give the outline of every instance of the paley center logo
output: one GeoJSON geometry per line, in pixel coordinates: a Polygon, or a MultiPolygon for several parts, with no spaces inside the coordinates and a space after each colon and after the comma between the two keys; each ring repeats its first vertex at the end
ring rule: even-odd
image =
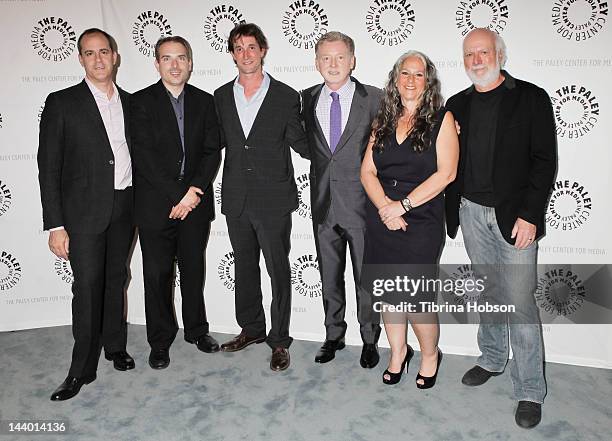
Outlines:
{"type": "Polygon", "coordinates": [[[223,284],[225,288],[232,292],[234,291],[235,285],[235,269],[234,252],[230,251],[225,254],[220,261],[217,267],[217,271],[219,279],[223,284]]]}
{"type": "Polygon", "coordinates": [[[214,185],[214,199],[216,203],[220,206],[221,206],[222,202],[222,184],[223,183],[219,182],[214,185]]]}
{"type": "Polygon", "coordinates": [[[406,41],[414,30],[415,24],[415,12],[411,3],[405,0],[374,0],[369,6],[365,18],[366,29],[372,39],[381,46],[396,46],[406,41]]]}
{"type": "Polygon", "coordinates": [[[67,20],[61,17],[50,16],[40,19],[34,26],[30,35],[30,42],[37,55],[45,60],[53,62],[59,62],[63,61],[71,56],[77,47],[77,35],[73,28],[67,20]]]}
{"type": "Polygon", "coordinates": [[[22,276],[22,268],[17,258],[7,251],[2,249],[0,252],[0,291],[7,291],[15,286],[20,280],[22,276]]]}
{"type": "Polygon", "coordinates": [[[329,29],[328,18],[324,9],[320,4],[312,0],[298,0],[290,3],[288,9],[284,11],[281,21],[281,27],[283,34],[292,46],[299,49],[312,50],[321,35],[325,34],[329,29]]]}
{"type": "Polygon", "coordinates": [[[317,259],[313,254],[304,254],[296,259],[291,266],[291,282],[295,291],[305,297],[314,298],[319,298],[322,294],[322,286],[317,259]]]}
{"type": "Polygon", "coordinates": [[[2,129],[3,125],[3,120],[1,112],[0,114],[0,129],[2,129]]]}
{"type": "Polygon", "coordinates": [[[180,271],[177,258],[175,260],[173,265],[174,267],[174,272],[173,287],[175,288],[179,288],[180,286],[180,271]]]}
{"type": "Polygon", "coordinates": [[[583,86],[574,84],[561,87],[551,94],[551,100],[556,123],[556,131],[558,136],[570,139],[576,139],[585,135],[593,128],[598,121],[600,114],[600,110],[599,103],[592,91],[583,86]]]}
{"type": "Polygon", "coordinates": [[[559,267],[546,271],[542,276],[538,278],[535,294],[535,298],[539,307],[547,313],[553,315],[561,315],[566,316],[570,315],[582,306],[585,300],[586,292],[583,282],[578,274],[567,268],[559,267]]]}
{"type": "Polygon", "coordinates": [[[6,183],[0,180],[0,216],[4,215],[8,211],[11,206],[12,202],[12,194],[9,188],[6,183]]]}
{"type": "Polygon", "coordinates": [[[229,4],[221,4],[212,8],[209,12],[204,21],[204,38],[215,51],[222,53],[228,53],[227,42],[230,32],[236,25],[246,23],[242,13],[236,6],[229,4]]]}
{"type": "Polygon", "coordinates": [[[307,219],[312,219],[311,209],[310,204],[310,181],[308,172],[298,176],[296,180],[298,192],[298,205],[297,212],[302,218],[307,219]]]}
{"type": "Polygon", "coordinates": [[[608,13],[608,0],[554,0],[552,8],[552,23],[556,33],[567,40],[581,42],[592,38],[600,32],[604,27],[607,21],[608,13]]]}
{"type": "Polygon", "coordinates": [[[172,28],[167,19],[163,14],[158,11],[153,11],[149,10],[143,12],[138,15],[136,20],[132,26],[132,40],[140,53],[147,57],[153,57],[155,45],[160,38],[172,35],[172,28]]]}
{"type": "Polygon", "coordinates": [[[508,2],[505,0],[473,0],[469,1],[460,1],[455,12],[455,23],[457,28],[461,31],[461,35],[464,36],[475,28],[487,28],[499,34],[502,33],[508,24],[509,20],[508,2]]]}
{"type": "Polygon", "coordinates": [[[56,274],[60,279],[68,284],[72,284],[73,280],[73,272],[69,261],[65,260],[61,258],[57,257],[54,262],[54,269],[56,274]]]}
{"type": "Polygon", "coordinates": [[[545,218],[548,225],[556,229],[566,231],[575,230],[583,226],[590,216],[592,208],[592,200],[589,193],[582,184],[576,181],[566,180],[559,180],[554,184],[547,212],[545,218]]]}
{"type": "Polygon", "coordinates": [[[455,287],[459,287],[459,289],[455,288],[453,291],[453,299],[457,304],[464,305],[471,303],[478,302],[485,288],[484,281],[487,277],[485,276],[481,279],[476,278],[472,265],[468,264],[464,264],[458,266],[449,276],[450,279],[455,287]],[[476,282],[481,280],[480,284],[476,282]]]}

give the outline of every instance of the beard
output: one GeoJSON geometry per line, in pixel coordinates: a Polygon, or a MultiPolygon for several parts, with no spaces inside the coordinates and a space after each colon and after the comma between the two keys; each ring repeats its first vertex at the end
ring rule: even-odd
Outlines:
{"type": "Polygon", "coordinates": [[[484,74],[479,76],[473,71],[474,67],[479,67],[477,66],[473,66],[472,69],[466,71],[468,76],[474,85],[482,88],[486,88],[495,82],[499,77],[501,71],[501,67],[498,59],[496,59],[495,67],[491,68],[486,68],[487,70],[484,74]]]}

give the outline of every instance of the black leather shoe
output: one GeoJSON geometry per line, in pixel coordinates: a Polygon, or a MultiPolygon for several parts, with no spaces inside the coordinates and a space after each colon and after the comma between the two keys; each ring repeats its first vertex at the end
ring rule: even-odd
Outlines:
{"type": "Polygon", "coordinates": [[[214,353],[219,351],[220,349],[218,342],[214,338],[208,334],[204,334],[192,340],[185,338],[188,343],[196,344],[197,348],[201,351],[207,353],[214,353]]]}
{"type": "Polygon", "coordinates": [[[162,369],[167,368],[170,363],[169,350],[167,349],[157,349],[159,350],[152,349],[149,356],[149,364],[151,368],[156,369],[162,369]]]}
{"type": "Polygon", "coordinates": [[[536,426],[540,423],[541,419],[541,404],[529,401],[519,401],[517,409],[515,415],[515,420],[518,426],[528,429],[536,426]]]}
{"type": "Polygon", "coordinates": [[[379,356],[378,349],[376,344],[364,344],[362,350],[360,359],[360,363],[361,367],[366,368],[374,368],[378,364],[379,360],[379,356]]]}
{"type": "Polygon", "coordinates": [[[125,351],[120,351],[116,352],[110,353],[105,352],[105,356],[106,360],[113,361],[113,365],[116,370],[123,371],[130,370],[135,368],[135,363],[133,358],[125,351]]]}
{"type": "Polygon", "coordinates": [[[77,395],[84,384],[88,384],[92,382],[96,379],[96,375],[79,378],[68,376],[64,381],[53,393],[50,397],[51,401],[60,401],[67,400],[77,395]]]}
{"type": "Polygon", "coordinates": [[[281,371],[285,370],[289,367],[290,363],[290,357],[289,352],[287,348],[277,347],[273,349],[271,360],[270,363],[270,368],[274,371],[281,371]]]}
{"type": "Polygon", "coordinates": [[[486,370],[480,366],[476,365],[465,373],[461,381],[464,385],[473,386],[479,386],[487,382],[491,377],[500,375],[504,372],[493,372],[486,370]]]}
{"type": "Polygon", "coordinates": [[[325,341],[317,353],[315,357],[315,363],[326,363],[330,361],[335,358],[335,352],[344,348],[345,348],[345,342],[343,338],[339,340],[325,340],[325,341]]]}

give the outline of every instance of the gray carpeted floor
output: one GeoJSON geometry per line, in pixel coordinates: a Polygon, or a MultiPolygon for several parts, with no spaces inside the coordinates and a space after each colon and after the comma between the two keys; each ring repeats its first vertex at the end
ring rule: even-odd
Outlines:
{"type": "MultiPolygon", "coordinates": [[[[373,370],[362,369],[358,363],[360,347],[349,347],[337,353],[336,359],[324,366],[312,362],[320,343],[295,341],[291,348],[291,367],[283,373],[273,373],[268,366],[271,351],[264,343],[233,354],[205,354],[183,341],[181,330],[171,350],[171,364],[167,370],[153,371],[147,364],[148,350],[144,326],[130,325],[128,350],[136,359],[136,369],[126,372],[115,371],[110,362],[101,358],[96,381],[84,387],[78,396],[66,402],[51,402],[48,397],[66,376],[72,342],[70,327],[61,327],[1,333],[0,420],[27,419],[68,420],[70,433],[60,436],[0,435],[0,439],[33,440],[84,440],[95,439],[120,440],[328,441],[395,440],[502,440],[609,441],[612,437],[612,371],[555,364],[546,365],[549,391],[543,410],[543,421],[537,428],[528,431],[517,427],[514,422],[515,403],[511,398],[511,386],[508,372],[478,388],[469,388],[459,383],[463,372],[474,364],[473,358],[445,354],[437,385],[429,391],[416,390],[414,381],[420,357],[413,358],[409,373],[396,387],[382,384],[380,376],[386,365],[389,350],[381,349],[381,363],[373,370]]],[[[220,343],[230,336],[217,334],[220,343]]]]}

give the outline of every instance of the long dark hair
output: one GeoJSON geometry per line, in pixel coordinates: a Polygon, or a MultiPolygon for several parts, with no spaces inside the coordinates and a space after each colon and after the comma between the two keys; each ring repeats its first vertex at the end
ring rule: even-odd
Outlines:
{"type": "Polygon", "coordinates": [[[398,121],[404,110],[397,84],[397,80],[400,76],[401,68],[405,60],[410,57],[417,57],[424,63],[426,84],[418,106],[413,117],[413,124],[409,134],[415,151],[422,152],[429,147],[436,113],[443,106],[443,98],[441,94],[441,87],[434,64],[426,55],[418,51],[412,50],[401,55],[389,73],[387,82],[384,89],[379,110],[373,123],[374,139],[373,149],[382,153],[384,140],[392,134],[394,137],[398,121]]]}

